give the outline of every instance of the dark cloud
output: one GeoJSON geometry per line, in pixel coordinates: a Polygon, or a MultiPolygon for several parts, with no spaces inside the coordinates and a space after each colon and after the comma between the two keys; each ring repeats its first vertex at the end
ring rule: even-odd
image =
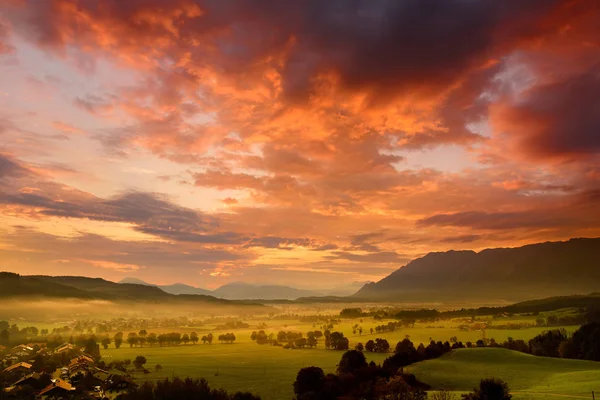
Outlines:
{"type": "Polygon", "coordinates": [[[7,177],[16,177],[24,174],[28,171],[20,165],[10,157],[0,153],[0,179],[7,177]]]}
{"type": "MultiPolygon", "coordinates": [[[[335,70],[346,88],[371,87],[377,94],[390,96],[413,89],[430,91],[448,85],[470,69],[478,66],[494,55],[497,50],[540,33],[541,25],[536,22],[555,9],[560,0],[531,0],[518,2],[466,1],[375,0],[282,2],[275,0],[260,0],[243,2],[218,0],[161,2],[155,1],[78,1],[76,6],[80,11],[95,17],[100,24],[111,24],[122,31],[118,39],[122,48],[140,50],[158,38],[173,39],[173,32],[155,19],[139,17],[143,11],[173,17],[177,22],[182,45],[193,39],[213,40],[219,55],[213,60],[224,70],[237,75],[268,55],[290,52],[282,68],[285,92],[288,98],[306,98],[311,92],[314,78],[321,73],[335,70]],[[213,35],[226,30],[226,35],[213,35]]],[[[43,6],[32,0],[30,7],[33,12],[27,20],[26,29],[30,37],[45,45],[64,46],[67,31],[81,41],[90,40],[93,36],[86,26],[76,26],[77,21],[65,19],[63,9],[45,2],[43,6]]],[[[203,50],[194,55],[199,61],[207,56],[203,50]]],[[[81,99],[83,106],[90,105],[88,101],[81,99]]],[[[194,50],[187,45],[183,50],[194,50]]]]}
{"type": "Polygon", "coordinates": [[[313,247],[318,248],[324,246],[315,242],[315,241],[308,238],[290,238],[271,236],[264,237],[254,238],[244,244],[244,247],[255,247],[272,248],[290,250],[295,246],[309,247],[313,247]]]}
{"type": "Polygon", "coordinates": [[[479,240],[483,238],[483,236],[481,235],[474,234],[472,235],[460,235],[441,239],[440,242],[445,243],[471,243],[479,240]]]}
{"type": "MultiPolygon", "coordinates": [[[[524,93],[517,104],[508,105],[498,117],[500,126],[506,126],[504,133],[512,136],[519,145],[520,150],[536,157],[550,157],[561,156],[574,157],[598,154],[600,150],[600,84],[600,64],[596,64],[587,73],[565,80],[537,86],[524,93]]],[[[598,56],[600,63],[600,52],[598,56]]]]}
{"type": "Polygon", "coordinates": [[[385,263],[402,263],[410,260],[410,258],[397,253],[392,251],[385,251],[375,252],[367,254],[357,254],[349,252],[341,251],[334,251],[332,256],[325,257],[325,258],[332,259],[345,260],[357,262],[385,263]]]}
{"type": "Polygon", "coordinates": [[[418,221],[416,225],[423,226],[449,226],[468,227],[476,229],[505,230],[523,228],[554,228],[561,226],[570,225],[576,223],[571,216],[564,213],[556,212],[558,210],[537,210],[520,211],[516,212],[483,212],[475,211],[450,214],[439,214],[418,221]]]}

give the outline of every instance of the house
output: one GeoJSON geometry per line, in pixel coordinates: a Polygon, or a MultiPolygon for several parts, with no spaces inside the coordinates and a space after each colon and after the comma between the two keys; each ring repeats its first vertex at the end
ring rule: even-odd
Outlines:
{"type": "Polygon", "coordinates": [[[95,365],[95,361],[90,357],[86,355],[81,355],[79,356],[74,358],[70,360],[69,367],[79,364],[95,365]]]}
{"type": "Polygon", "coordinates": [[[69,343],[65,343],[54,350],[55,353],[58,354],[71,351],[76,349],[77,348],[73,345],[69,343]]]}
{"type": "Polygon", "coordinates": [[[32,365],[28,363],[24,362],[20,362],[10,366],[3,370],[3,373],[10,374],[25,374],[29,373],[32,367],[32,365]]]}
{"type": "Polygon", "coordinates": [[[43,399],[46,398],[61,398],[75,390],[72,385],[65,381],[61,379],[54,379],[52,383],[42,390],[38,395],[38,397],[43,399]]]}
{"type": "Polygon", "coordinates": [[[23,386],[30,386],[35,389],[39,390],[47,386],[47,385],[50,380],[50,376],[47,374],[41,374],[34,372],[23,377],[11,385],[16,387],[23,386]]]}
{"type": "Polygon", "coordinates": [[[84,374],[92,368],[94,367],[95,363],[93,359],[87,356],[83,355],[71,360],[68,366],[68,370],[70,375],[72,376],[76,374],[84,374]]]}
{"type": "Polygon", "coordinates": [[[12,349],[12,352],[17,352],[21,351],[23,352],[32,353],[34,350],[34,348],[24,344],[19,344],[12,349]]]}

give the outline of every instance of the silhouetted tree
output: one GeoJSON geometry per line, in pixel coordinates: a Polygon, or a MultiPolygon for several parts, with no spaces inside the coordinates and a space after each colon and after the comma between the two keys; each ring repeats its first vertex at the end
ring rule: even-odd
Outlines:
{"type": "Polygon", "coordinates": [[[137,369],[142,369],[143,366],[147,363],[147,359],[143,356],[139,355],[141,356],[138,356],[134,359],[133,364],[137,369]]]}
{"type": "Polygon", "coordinates": [[[115,348],[119,349],[123,341],[123,333],[121,332],[117,332],[114,336],[114,342],[115,348]]]}
{"type": "Polygon", "coordinates": [[[367,362],[365,357],[363,353],[357,350],[349,350],[344,353],[338,365],[337,372],[340,373],[353,373],[363,368],[367,368],[367,362]]]}
{"type": "Polygon", "coordinates": [[[512,395],[510,394],[508,385],[502,380],[494,378],[481,379],[478,389],[474,387],[473,392],[462,395],[463,400],[508,400],[512,399],[512,395]]]}
{"type": "Polygon", "coordinates": [[[298,373],[295,381],[293,384],[295,394],[300,397],[309,393],[316,394],[322,390],[325,383],[325,374],[321,368],[312,366],[300,369],[298,373]]]}

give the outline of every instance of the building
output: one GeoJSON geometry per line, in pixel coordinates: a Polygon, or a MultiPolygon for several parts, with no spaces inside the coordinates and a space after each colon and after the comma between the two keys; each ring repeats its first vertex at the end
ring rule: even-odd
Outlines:
{"type": "Polygon", "coordinates": [[[73,345],[69,343],[65,343],[54,350],[55,353],[58,354],[71,351],[76,349],[77,348],[73,345]]]}
{"type": "Polygon", "coordinates": [[[47,374],[40,374],[35,372],[30,374],[26,375],[11,385],[16,387],[23,386],[30,386],[35,389],[39,390],[47,386],[50,380],[50,376],[47,374]]]}
{"type": "Polygon", "coordinates": [[[10,366],[3,370],[3,373],[8,374],[12,374],[23,375],[27,374],[31,371],[32,365],[28,363],[24,362],[20,362],[10,366]]]}
{"type": "Polygon", "coordinates": [[[61,379],[54,379],[52,383],[42,390],[38,395],[38,397],[43,399],[48,398],[61,398],[69,394],[75,390],[73,386],[67,382],[61,379]]]}

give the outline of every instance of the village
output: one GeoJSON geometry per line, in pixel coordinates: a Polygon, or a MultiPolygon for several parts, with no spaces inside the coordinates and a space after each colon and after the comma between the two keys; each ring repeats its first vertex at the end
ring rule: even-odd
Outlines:
{"type": "Polygon", "coordinates": [[[107,364],[99,360],[98,351],[90,351],[98,348],[97,344],[89,342],[83,348],[70,343],[65,343],[53,349],[48,347],[47,343],[32,343],[20,344],[12,348],[0,345],[1,365],[6,366],[0,373],[0,387],[4,387],[4,395],[8,398],[25,398],[48,399],[60,398],[81,399],[110,399],[114,398],[124,391],[136,386],[127,372],[127,366],[131,362],[120,363],[119,365],[107,364]]]}

